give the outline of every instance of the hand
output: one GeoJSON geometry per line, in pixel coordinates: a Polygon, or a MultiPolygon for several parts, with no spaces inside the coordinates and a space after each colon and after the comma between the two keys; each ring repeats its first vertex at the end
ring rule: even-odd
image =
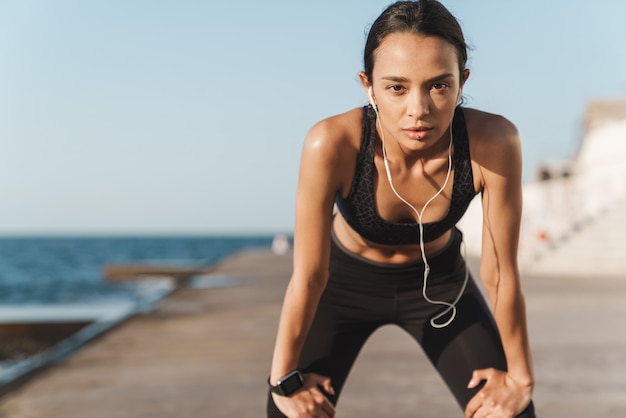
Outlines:
{"type": "Polygon", "coordinates": [[[289,418],[332,418],[335,414],[334,406],[330,402],[320,388],[321,387],[326,392],[334,395],[334,390],[331,385],[331,381],[329,377],[324,376],[313,373],[308,373],[303,375],[304,379],[304,385],[299,391],[288,397],[282,396],[272,393],[273,400],[278,409],[289,418]]]}
{"type": "Polygon", "coordinates": [[[486,381],[484,385],[472,399],[468,403],[465,412],[466,418],[510,418],[514,417],[523,411],[529,405],[531,398],[532,386],[521,383],[516,381],[507,373],[492,368],[486,369],[475,370],[467,388],[474,388],[478,386],[481,381],[486,381]]]}

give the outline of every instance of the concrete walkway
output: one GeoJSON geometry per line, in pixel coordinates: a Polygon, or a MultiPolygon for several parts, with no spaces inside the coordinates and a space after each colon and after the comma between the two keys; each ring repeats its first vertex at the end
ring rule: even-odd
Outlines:
{"type": "MultiPolygon", "coordinates": [[[[166,299],[151,313],[135,317],[93,342],[64,362],[51,368],[0,400],[0,418],[137,418],[264,417],[265,389],[281,301],[291,268],[291,257],[274,255],[267,251],[242,252],[218,264],[214,273],[235,277],[237,286],[208,289],[181,289],[166,299]]],[[[577,417],[612,418],[626,416],[626,278],[524,277],[537,381],[535,400],[539,417],[577,417]]],[[[337,410],[338,417],[462,417],[454,401],[425,358],[409,337],[396,328],[383,328],[368,342],[351,375],[337,410]]]]}

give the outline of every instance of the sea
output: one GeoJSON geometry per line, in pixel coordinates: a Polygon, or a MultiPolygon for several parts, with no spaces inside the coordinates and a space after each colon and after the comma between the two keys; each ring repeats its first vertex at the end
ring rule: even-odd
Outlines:
{"type": "MultiPolygon", "coordinates": [[[[0,237],[0,327],[5,324],[89,321],[89,325],[51,346],[35,351],[20,351],[24,344],[33,344],[28,341],[8,342],[3,338],[0,353],[0,394],[8,384],[65,358],[91,340],[132,315],[148,311],[173,290],[172,280],[134,280],[126,282],[109,282],[103,276],[103,269],[110,264],[140,264],[182,267],[196,269],[210,267],[229,255],[245,249],[268,248],[272,243],[274,236],[231,236],[169,237],[0,237]]],[[[229,286],[229,279],[203,281],[200,287],[229,286]]]]}
{"type": "Polygon", "coordinates": [[[0,237],[0,306],[32,305],[95,304],[108,302],[133,301],[140,299],[147,292],[145,283],[111,283],[103,278],[103,268],[108,264],[130,264],[134,263],[178,266],[191,268],[209,267],[223,258],[243,249],[266,247],[271,246],[273,236],[262,236],[141,237],[0,237]]]}

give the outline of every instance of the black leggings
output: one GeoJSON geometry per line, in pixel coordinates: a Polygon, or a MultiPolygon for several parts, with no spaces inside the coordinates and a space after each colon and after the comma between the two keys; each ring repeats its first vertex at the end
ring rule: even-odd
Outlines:
{"type": "MultiPolygon", "coordinates": [[[[506,362],[500,338],[493,317],[471,276],[457,306],[456,318],[447,326],[439,329],[431,326],[430,319],[447,308],[440,305],[433,305],[425,301],[422,295],[423,264],[421,260],[403,264],[377,263],[350,252],[340,245],[333,233],[328,284],[322,295],[301,355],[299,367],[303,372],[313,372],[330,377],[336,394],[327,397],[335,405],[356,357],[366,340],[379,327],[389,324],[396,324],[409,333],[421,346],[463,409],[478,389],[466,389],[474,369],[492,368],[506,371],[506,362]]],[[[427,258],[431,269],[427,284],[427,296],[436,301],[454,301],[462,287],[466,272],[466,264],[460,253],[461,233],[455,229],[452,238],[445,248],[427,258]]],[[[274,404],[271,396],[268,396],[267,417],[285,417],[274,404]]],[[[517,416],[527,418],[535,417],[532,401],[524,412],[517,416]]],[[[436,323],[444,322],[450,316],[445,316],[436,323]]]]}

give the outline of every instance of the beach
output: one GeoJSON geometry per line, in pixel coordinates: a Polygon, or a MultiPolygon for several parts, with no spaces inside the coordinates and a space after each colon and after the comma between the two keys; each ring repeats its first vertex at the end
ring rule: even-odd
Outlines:
{"type": "MultiPolygon", "coordinates": [[[[268,249],[241,251],[216,264],[208,273],[218,278],[229,277],[232,284],[222,287],[201,288],[181,287],[148,312],[132,317],[90,343],[62,362],[51,366],[0,399],[0,417],[6,418],[219,417],[264,417],[267,379],[282,297],[291,271],[291,254],[275,255],[268,249]]],[[[531,341],[536,373],[535,404],[539,417],[626,417],[626,337],[623,332],[626,315],[626,280],[614,277],[544,277],[525,275],[522,280],[526,294],[531,341]]],[[[457,405],[425,357],[408,335],[393,326],[381,329],[368,341],[350,376],[338,405],[337,417],[388,417],[390,410],[395,417],[444,417],[463,416],[457,405]]],[[[476,260],[470,260],[471,270],[476,271],[476,260]]]]}

